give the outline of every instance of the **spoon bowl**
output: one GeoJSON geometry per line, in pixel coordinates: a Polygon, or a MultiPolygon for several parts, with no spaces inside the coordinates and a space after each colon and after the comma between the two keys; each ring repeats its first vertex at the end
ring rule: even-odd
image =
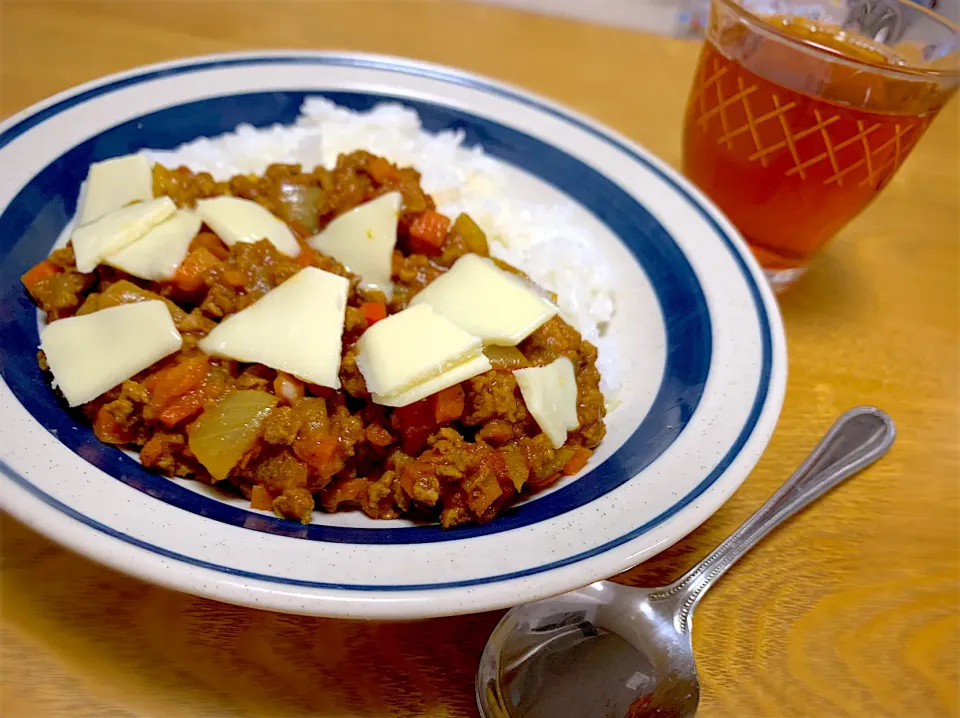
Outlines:
{"type": "Polygon", "coordinates": [[[755,514],[707,557],[677,581],[665,587],[649,589],[627,587],[605,580],[571,592],[515,608],[506,614],[489,638],[478,670],[476,688],[478,706],[484,718],[635,718],[684,718],[695,714],[701,693],[691,642],[692,613],[705,592],[730,566],[777,526],[850,476],[867,467],[886,453],[896,437],[893,422],[884,412],[872,407],[857,407],[841,416],[799,468],[755,514]]]}
{"type": "Polygon", "coordinates": [[[677,631],[674,625],[675,605],[659,597],[655,591],[630,588],[604,580],[563,595],[510,610],[494,631],[487,646],[500,646],[499,652],[486,651],[479,675],[496,677],[496,681],[478,680],[478,698],[485,716],[528,718],[555,718],[559,716],[599,716],[617,718],[636,715],[685,716],[694,714],[700,696],[689,632],[677,631]]]}

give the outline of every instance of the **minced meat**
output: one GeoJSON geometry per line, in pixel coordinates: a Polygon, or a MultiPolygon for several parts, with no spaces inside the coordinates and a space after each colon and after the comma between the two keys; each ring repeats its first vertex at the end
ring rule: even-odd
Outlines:
{"type": "MultiPolygon", "coordinates": [[[[436,421],[433,396],[397,410],[372,403],[356,361],[355,343],[370,324],[363,306],[374,302],[394,314],[465,253],[489,254],[484,233],[466,214],[454,219],[441,246],[433,253],[419,253],[408,232],[419,216],[435,210],[434,200],[421,189],[418,173],[363,151],[341,156],[335,168],[306,172],[298,165],[271,165],[262,176],[239,175],[226,182],[183,168],[153,167],[154,195],[171,197],[179,207],[193,207],[198,199],[228,195],[254,200],[288,223],[301,242],[350,209],[386,192],[400,191],[403,201],[393,262],[394,291],[389,302],[381,291],[359,288],[359,279],[334,259],[305,247],[296,259],[280,253],[267,241],[226,245],[205,225],[189,248],[214,257],[200,283],[146,282],[105,266],[88,275],[77,272],[71,247],[52,252],[43,278],[28,288],[49,322],[126,303],[162,298],[184,338],[183,349],[81,408],[101,442],[139,449],[144,467],[167,475],[216,482],[191,451],[191,436],[199,419],[230,392],[245,390],[277,397],[249,446],[220,485],[229,486],[258,506],[297,521],[309,522],[314,510],[336,511],[355,507],[376,520],[408,516],[439,520],[444,527],[491,520],[502,507],[521,494],[542,488],[579,469],[604,435],[604,400],[600,391],[596,349],[560,317],[554,317],[518,346],[525,366],[543,366],[564,355],[574,363],[580,427],[556,450],[527,410],[512,372],[497,368],[460,384],[464,408],[459,418],[436,421]],[[315,266],[349,279],[339,391],[311,385],[268,367],[203,356],[195,344],[225,318],[245,308],[307,266],[315,266]]],[[[519,271],[497,260],[505,270],[519,271]]]]}

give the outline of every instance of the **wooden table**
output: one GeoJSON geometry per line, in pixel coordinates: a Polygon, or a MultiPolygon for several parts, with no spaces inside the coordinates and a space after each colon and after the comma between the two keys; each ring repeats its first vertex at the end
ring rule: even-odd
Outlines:
{"type": "MultiPolygon", "coordinates": [[[[879,466],[832,493],[747,557],[700,605],[694,639],[703,685],[702,716],[871,716],[958,716],[960,461],[960,310],[960,161],[957,103],[936,123],[881,199],[842,233],[796,288],[781,301],[789,338],[790,381],[780,426],[764,458],[740,491],[703,528],[623,579],[648,586],[673,579],[726,536],[776,488],[840,411],[862,402],[880,405],[894,416],[901,432],[895,450],[879,466]]],[[[499,613],[408,624],[358,623],[280,615],[229,606],[148,586],[76,557],[6,517],[2,524],[2,716],[19,717],[238,716],[475,716],[471,681],[482,646],[499,613]]],[[[697,54],[697,44],[491,8],[445,2],[156,2],[0,0],[0,114],[7,115],[69,86],[136,65],[191,54],[262,47],[359,49],[419,57],[499,77],[559,99],[627,133],[676,166],[680,160],[680,116],[697,54]]]]}

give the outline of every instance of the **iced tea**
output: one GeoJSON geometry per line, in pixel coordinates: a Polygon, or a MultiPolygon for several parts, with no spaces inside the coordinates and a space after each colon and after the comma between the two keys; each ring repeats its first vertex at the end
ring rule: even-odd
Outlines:
{"type": "Polygon", "coordinates": [[[704,44],[685,117],[684,171],[727,215],[745,237],[762,265],[774,274],[804,266],[820,246],[863,209],[890,180],[954,89],[924,77],[894,72],[897,60],[882,47],[836,27],[796,18],[765,18],[774,33],[757,33],[740,23],[715,28],[704,44]],[[793,37],[814,48],[783,41],[781,36],[793,37]]]}

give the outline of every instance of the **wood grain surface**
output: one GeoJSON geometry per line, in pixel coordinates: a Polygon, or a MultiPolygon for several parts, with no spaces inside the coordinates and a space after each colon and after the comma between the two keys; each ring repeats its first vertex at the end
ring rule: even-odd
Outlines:
{"type": "MultiPolygon", "coordinates": [[[[655,585],[673,579],[725,537],[778,486],[839,412],[858,403],[873,403],[888,410],[899,424],[899,442],[885,461],[833,492],[746,557],[699,606],[694,637],[703,686],[703,717],[957,716],[960,643],[960,391],[960,114],[952,103],[881,198],[837,238],[782,303],[789,341],[790,381],[780,426],[760,464],[738,493],[705,525],[670,550],[621,578],[636,585],[655,585]]],[[[0,712],[4,717],[70,716],[75,718],[285,716],[473,716],[472,677],[482,646],[500,615],[490,614],[406,624],[359,623],[288,616],[232,607],[155,588],[78,558],[5,516],[2,523],[2,684],[0,712]]],[[[3,0],[0,5],[0,114],[7,115],[72,85],[133,66],[190,54],[267,47],[360,49],[429,59],[502,78],[561,100],[625,132],[676,166],[680,157],[680,120],[698,49],[694,43],[455,2],[162,2],[3,0]]]]}

